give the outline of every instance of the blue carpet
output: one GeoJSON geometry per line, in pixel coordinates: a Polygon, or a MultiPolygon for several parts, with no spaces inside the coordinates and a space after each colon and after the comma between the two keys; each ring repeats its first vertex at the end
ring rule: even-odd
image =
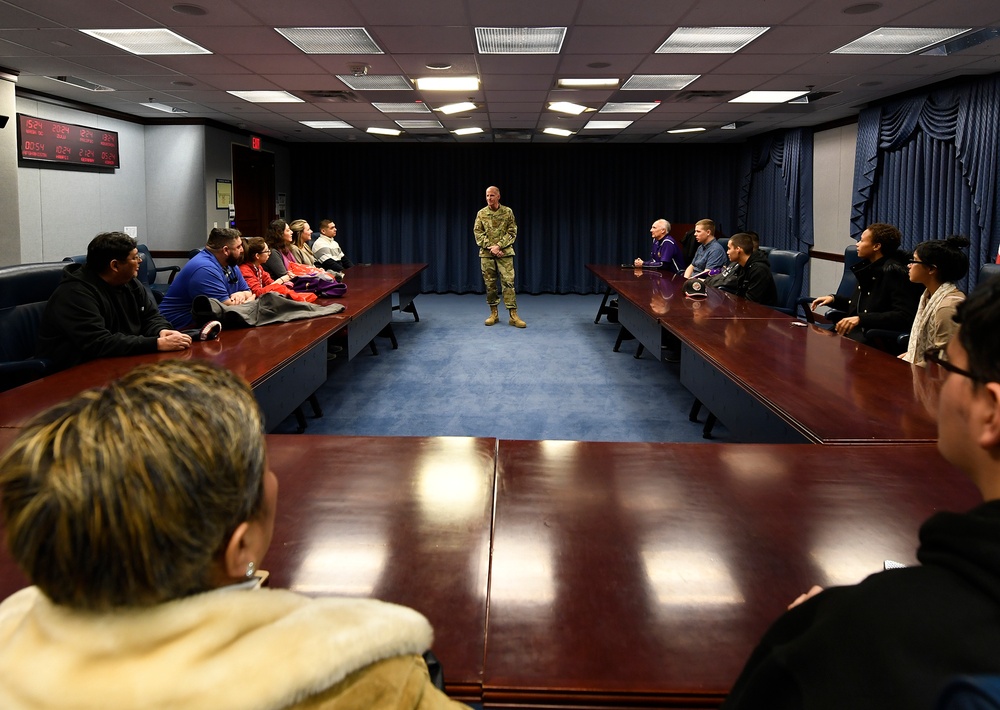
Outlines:
{"type": "MultiPolygon", "coordinates": [[[[414,322],[411,314],[394,312],[393,325],[400,349],[393,351],[387,338],[376,339],[380,354],[373,357],[367,349],[349,363],[343,354],[330,364],[328,381],[316,392],[325,416],[307,419],[309,434],[420,436],[480,436],[506,439],[663,442],[702,442],[701,426],[686,419],[694,397],[679,383],[678,365],[654,361],[649,354],[635,360],[636,341],[626,341],[618,354],[612,351],[619,327],[606,322],[592,323],[600,303],[600,295],[518,295],[519,314],[528,324],[527,330],[509,327],[505,310],[501,308],[501,322],[491,328],[482,325],[489,312],[482,295],[424,294],[415,299],[421,322],[414,322]]],[[[720,422],[714,431],[718,441],[732,440],[728,430],[720,422]]],[[[293,417],[278,426],[278,434],[296,431],[293,417]]]]}

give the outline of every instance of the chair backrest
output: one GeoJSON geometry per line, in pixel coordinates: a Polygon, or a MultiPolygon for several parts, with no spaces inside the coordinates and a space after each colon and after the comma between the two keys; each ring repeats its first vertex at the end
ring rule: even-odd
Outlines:
{"type": "Polygon", "coordinates": [[[846,247],[844,254],[844,269],[841,281],[836,291],[836,296],[849,299],[852,296],[857,285],[857,280],[851,268],[861,260],[857,253],[857,247],[855,243],[846,247]]]}
{"type": "Polygon", "coordinates": [[[73,262],[82,264],[86,264],[87,257],[86,253],[81,255],[68,256],[63,259],[63,262],[73,262]]]}
{"type": "Polygon", "coordinates": [[[963,676],[955,678],[947,685],[939,698],[935,707],[939,710],[1000,710],[1000,677],[996,676],[983,675],[979,676],[963,676]]]}
{"type": "Polygon", "coordinates": [[[989,278],[993,278],[1000,274],[1000,264],[992,263],[985,263],[980,266],[977,283],[980,284],[989,278]]]}
{"type": "Polygon", "coordinates": [[[139,268],[137,276],[140,283],[151,286],[155,283],[156,277],[156,269],[147,244],[137,244],[136,247],[142,259],[139,268]]]}
{"type": "Polygon", "coordinates": [[[802,252],[772,249],[768,255],[769,262],[777,291],[777,308],[793,313],[802,288],[805,266],[808,261],[808,255],[802,252]]]}
{"type": "Polygon", "coordinates": [[[0,267],[0,363],[29,359],[34,355],[36,337],[47,300],[61,281],[65,262],[37,263],[0,267]]]}

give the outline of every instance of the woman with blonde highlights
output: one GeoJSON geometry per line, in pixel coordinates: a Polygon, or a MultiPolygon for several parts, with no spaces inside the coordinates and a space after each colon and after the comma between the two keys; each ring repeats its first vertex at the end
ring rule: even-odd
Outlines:
{"type": "Polygon", "coordinates": [[[0,461],[0,500],[10,553],[34,584],[0,603],[0,706],[6,710],[164,708],[195,710],[372,707],[436,708],[458,706],[431,685],[420,653],[430,645],[432,632],[425,618],[410,609],[364,599],[311,599],[283,590],[260,589],[256,574],[273,536],[278,484],[267,465],[261,413],[248,386],[230,372],[205,363],[168,360],[139,368],[101,390],[87,391],[30,421],[0,461]]]}

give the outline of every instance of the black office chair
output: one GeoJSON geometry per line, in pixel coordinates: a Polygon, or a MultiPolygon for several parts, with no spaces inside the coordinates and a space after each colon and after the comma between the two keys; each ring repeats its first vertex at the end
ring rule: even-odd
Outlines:
{"type": "Polygon", "coordinates": [[[34,357],[38,331],[47,300],[60,282],[65,264],[61,262],[16,265],[0,268],[0,391],[4,391],[39,378],[51,372],[52,367],[49,361],[34,357]]]}
{"type": "Polygon", "coordinates": [[[980,266],[977,284],[980,284],[987,280],[996,276],[1000,275],[1000,264],[994,263],[985,263],[980,266]]]}
{"type": "MultiPolygon", "coordinates": [[[[844,267],[841,281],[835,293],[839,297],[850,298],[857,286],[857,280],[851,268],[861,260],[858,256],[856,243],[845,248],[844,257],[844,267]]],[[[796,305],[802,308],[807,322],[815,323],[815,315],[809,305],[819,296],[810,296],[797,299],[796,305]]]]}
{"type": "Polygon", "coordinates": [[[945,688],[936,705],[937,710],[1000,710],[1000,677],[993,675],[981,675],[979,676],[963,676],[955,678],[945,688]]]}
{"type": "Polygon", "coordinates": [[[795,316],[797,304],[800,299],[805,267],[809,259],[808,255],[803,252],[772,249],[768,255],[771,270],[777,291],[777,304],[773,307],[781,312],[791,316],[795,316]]]}
{"type": "Polygon", "coordinates": [[[179,266],[156,267],[150,252],[148,246],[144,244],[138,244],[137,249],[142,258],[137,277],[140,282],[149,286],[154,292],[159,291],[165,293],[176,274],[181,270],[179,266]],[[161,272],[166,272],[169,274],[166,283],[156,283],[157,275],[161,272]]]}

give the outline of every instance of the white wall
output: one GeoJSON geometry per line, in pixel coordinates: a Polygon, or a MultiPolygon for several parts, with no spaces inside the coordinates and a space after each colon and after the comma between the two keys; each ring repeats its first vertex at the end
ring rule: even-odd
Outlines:
{"type": "Polygon", "coordinates": [[[18,198],[18,190],[7,187],[17,185],[17,157],[18,153],[15,84],[4,79],[0,79],[0,115],[8,117],[7,125],[0,130],[0,183],[3,187],[0,191],[0,265],[9,265],[21,263],[20,224],[18,198]]]}
{"type": "Polygon", "coordinates": [[[204,246],[207,233],[204,224],[205,206],[204,183],[206,143],[204,127],[199,125],[158,125],[146,127],[146,150],[145,199],[149,224],[145,237],[140,232],[140,241],[147,243],[151,250],[175,250],[186,251],[204,246]]]}
{"type": "MultiPolygon", "coordinates": [[[[845,248],[854,242],[850,235],[850,217],[857,134],[857,123],[814,134],[814,189],[813,193],[814,251],[842,254],[845,248]]],[[[815,295],[833,293],[839,285],[843,271],[843,263],[812,258],[810,262],[811,276],[810,294],[815,295]]]]}
{"type": "Polygon", "coordinates": [[[21,262],[58,261],[67,256],[85,253],[90,240],[100,232],[132,226],[138,226],[140,241],[147,230],[145,179],[145,143],[143,126],[34,100],[17,97],[17,112],[38,117],[119,132],[121,168],[109,174],[86,169],[17,167],[17,184],[21,262]]]}

